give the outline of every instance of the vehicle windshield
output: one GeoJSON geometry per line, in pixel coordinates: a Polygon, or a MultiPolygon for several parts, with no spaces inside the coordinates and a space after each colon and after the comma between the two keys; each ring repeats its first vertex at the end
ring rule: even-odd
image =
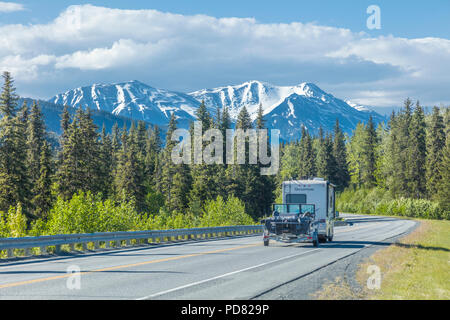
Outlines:
{"type": "Polygon", "coordinates": [[[274,213],[275,211],[277,212],[281,215],[293,214],[297,214],[301,213],[302,215],[306,213],[315,213],[315,206],[311,204],[275,204],[273,205],[273,209],[274,213]]]}

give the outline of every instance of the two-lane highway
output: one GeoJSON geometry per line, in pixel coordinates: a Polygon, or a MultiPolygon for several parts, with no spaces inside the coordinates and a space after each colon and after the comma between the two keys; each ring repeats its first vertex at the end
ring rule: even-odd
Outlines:
{"type": "Polygon", "coordinates": [[[353,216],[346,216],[354,222],[353,226],[336,227],[333,242],[322,244],[317,248],[308,243],[302,244],[282,244],[271,241],[269,248],[262,246],[262,236],[254,236],[202,241],[193,241],[170,245],[159,245],[90,253],[67,257],[57,257],[0,263],[0,299],[248,299],[319,269],[371,245],[384,247],[383,240],[403,233],[416,225],[414,221],[371,216],[353,216]],[[73,274],[69,270],[80,270],[80,274],[73,274]]]}

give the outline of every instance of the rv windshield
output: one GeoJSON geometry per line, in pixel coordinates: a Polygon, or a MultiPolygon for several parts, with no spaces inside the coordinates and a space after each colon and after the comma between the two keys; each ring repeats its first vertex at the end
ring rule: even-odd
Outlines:
{"type": "Polygon", "coordinates": [[[306,213],[315,213],[315,206],[311,204],[274,204],[272,209],[282,215],[285,214],[297,214],[301,213],[302,215],[306,213]]]}

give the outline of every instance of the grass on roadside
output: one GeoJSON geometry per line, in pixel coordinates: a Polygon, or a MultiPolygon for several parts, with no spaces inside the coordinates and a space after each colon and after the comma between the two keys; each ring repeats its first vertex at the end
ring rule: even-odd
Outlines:
{"type": "Polygon", "coordinates": [[[450,299],[450,221],[428,220],[420,220],[421,224],[413,233],[401,239],[396,243],[384,249],[379,250],[359,266],[356,278],[362,289],[357,291],[349,285],[347,279],[336,278],[334,282],[325,284],[321,290],[312,296],[318,299],[386,299],[390,300],[401,299],[409,300],[418,299],[425,300],[450,299]],[[368,289],[367,282],[370,276],[367,268],[372,265],[378,266],[381,272],[381,289],[368,289]]]}

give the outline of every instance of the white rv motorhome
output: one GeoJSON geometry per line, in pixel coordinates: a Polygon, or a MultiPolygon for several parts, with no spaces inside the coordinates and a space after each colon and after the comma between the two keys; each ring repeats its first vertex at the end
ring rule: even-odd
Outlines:
{"type": "Polygon", "coordinates": [[[336,217],[335,204],[335,186],[322,178],[315,178],[311,180],[298,180],[286,181],[282,183],[282,199],[284,204],[315,204],[315,219],[318,224],[318,238],[319,242],[332,241],[334,233],[334,221],[336,217]]]}

